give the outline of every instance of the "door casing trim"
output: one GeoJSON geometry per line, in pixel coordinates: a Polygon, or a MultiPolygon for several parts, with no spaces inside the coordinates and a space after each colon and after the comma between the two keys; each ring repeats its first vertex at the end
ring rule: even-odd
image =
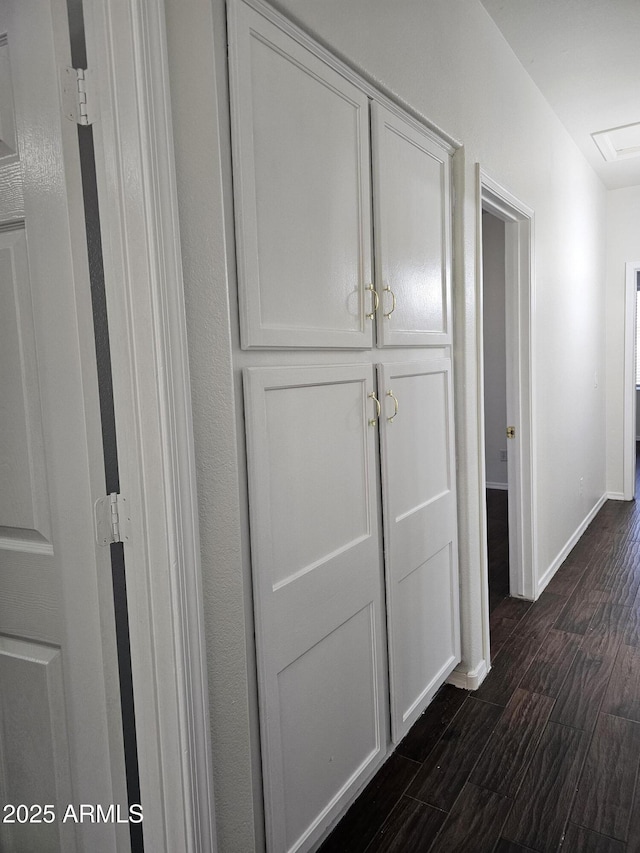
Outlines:
{"type": "Polygon", "coordinates": [[[88,61],[99,106],[94,131],[108,317],[112,344],[113,391],[120,466],[120,484],[131,509],[131,538],[125,545],[127,592],[145,849],[167,853],[208,853],[216,850],[194,450],[186,330],[168,77],[164,9],[162,0],[83,0],[88,61]]]}
{"type": "Polygon", "coordinates": [[[534,423],[535,349],[533,318],[535,306],[533,241],[534,237],[534,211],[491,177],[477,163],[476,168],[476,281],[478,297],[477,323],[478,405],[478,430],[480,503],[482,516],[483,560],[483,644],[485,660],[490,661],[486,505],[486,484],[484,438],[484,357],[482,258],[482,211],[486,210],[505,222],[506,345],[508,362],[512,367],[507,389],[507,408],[509,424],[515,426],[517,438],[509,462],[510,591],[512,596],[533,600],[540,594],[538,579],[536,496],[536,449],[534,423]]]}

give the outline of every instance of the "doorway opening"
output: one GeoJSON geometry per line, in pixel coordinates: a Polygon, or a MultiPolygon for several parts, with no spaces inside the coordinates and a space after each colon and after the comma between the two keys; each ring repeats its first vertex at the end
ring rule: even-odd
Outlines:
{"type": "MultiPolygon", "coordinates": [[[[487,612],[507,597],[535,600],[540,592],[536,564],[533,398],[533,341],[532,318],[533,294],[533,211],[477,167],[477,236],[479,288],[480,298],[478,356],[481,372],[480,440],[482,501],[486,506],[487,531],[486,588],[487,612]]],[[[490,621],[487,617],[485,635],[485,658],[489,663],[491,650],[490,621]]]]}
{"type": "Polygon", "coordinates": [[[510,593],[509,568],[508,467],[506,364],[505,279],[505,222],[483,208],[482,215],[483,334],[484,390],[484,439],[485,461],[488,577],[490,614],[510,593]]]}

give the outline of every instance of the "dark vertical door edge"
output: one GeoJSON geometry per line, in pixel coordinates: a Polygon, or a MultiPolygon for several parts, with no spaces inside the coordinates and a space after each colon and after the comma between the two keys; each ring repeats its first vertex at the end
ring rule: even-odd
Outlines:
{"type": "MultiPolygon", "coordinates": [[[[109,337],[94,151],[93,133],[91,126],[78,126],[78,133],[94,329],[105,470],[106,493],[119,492],[119,476],[109,337]]],[[[127,789],[129,806],[140,803],[140,787],[128,616],[124,549],[122,543],[112,543],[111,548],[112,577],[119,676],[127,789]]],[[[67,0],[73,67],[87,68],[82,0],[67,0]]],[[[142,824],[129,823],[132,853],[144,853],[142,824]]]]}

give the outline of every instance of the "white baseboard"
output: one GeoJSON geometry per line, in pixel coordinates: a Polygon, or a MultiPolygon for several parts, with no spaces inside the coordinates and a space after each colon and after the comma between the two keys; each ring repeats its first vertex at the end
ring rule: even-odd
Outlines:
{"type": "Polygon", "coordinates": [[[606,501],[610,495],[604,493],[581,523],[562,549],[555,558],[547,570],[538,582],[538,588],[537,593],[539,596],[551,580],[570,552],[577,543],[595,516],[606,501]]]}
{"type": "Polygon", "coordinates": [[[486,482],[486,488],[489,489],[503,490],[508,491],[508,483],[504,483],[486,482]]]}
{"type": "Polygon", "coordinates": [[[447,683],[459,688],[471,691],[478,689],[486,677],[488,673],[486,661],[482,660],[474,669],[469,671],[457,668],[450,675],[447,679],[447,683]]]}
{"type": "Polygon", "coordinates": [[[622,501],[626,500],[624,493],[620,492],[607,492],[606,498],[611,500],[622,501]]]}

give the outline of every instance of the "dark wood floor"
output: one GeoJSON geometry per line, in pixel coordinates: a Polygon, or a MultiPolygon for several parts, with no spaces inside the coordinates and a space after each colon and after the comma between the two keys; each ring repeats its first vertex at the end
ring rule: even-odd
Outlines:
{"type": "Polygon", "coordinates": [[[508,490],[488,489],[486,493],[488,565],[489,587],[489,609],[491,613],[509,594],[509,541],[508,518],[508,490]]]}
{"type": "Polygon", "coordinates": [[[640,853],[640,619],[640,509],[635,503],[607,502],[536,604],[505,598],[491,612],[493,669],[479,690],[471,694],[446,685],[322,847],[322,853],[451,853],[524,853],[528,851],[574,853],[640,853]]]}

